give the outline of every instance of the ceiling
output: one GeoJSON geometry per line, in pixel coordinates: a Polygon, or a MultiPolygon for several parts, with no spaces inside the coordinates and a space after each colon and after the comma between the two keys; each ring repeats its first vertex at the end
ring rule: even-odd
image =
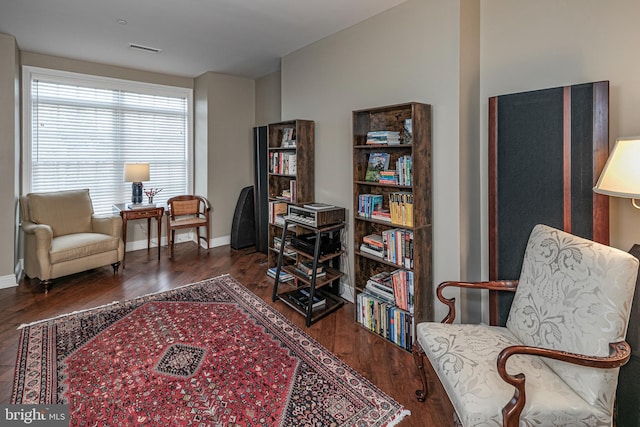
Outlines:
{"type": "Polygon", "coordinates": [[[194,77],[209,71],[255,78],[278,70],[281,57],[402,3],[407,0],[0,0],[0,33],[15,36],[19,50],[165,73],[180,76],[194,77]],[[130,43],[162,50],[158,53],[130,48],[130,43]]]}

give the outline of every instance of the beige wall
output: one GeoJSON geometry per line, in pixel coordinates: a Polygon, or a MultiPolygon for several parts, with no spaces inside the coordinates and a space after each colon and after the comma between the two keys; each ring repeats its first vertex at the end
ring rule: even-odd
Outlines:
{"type": "Polygon", "coordinates": [[[278,71],[257,79],[255,83],[255,126],[261,126],[281,121],[281,73],[278,71]]]}
{"type": "Polygon", "coordinates": [[[0,198],[3,202],[0,206],[0,229],[3,237],[0,241],[0,287],[12,286],[16,284],[16,266],[19,259],[16,255],[18,237],[16,220],[19,189],[19,164],[17,160],[20,154],[19,143],[20,134],[19,117],[19,54],[15,38],[8,35],[0,34],[0,169],[1,173],[0,198]]]}
{"type": "MultiPolygon", "coordinates": [[[[640,135],[640,79],[637,71],[640,67],[637,43],[640,38],[640,26],[636,23],[640,12],[640,2],[632,0],[612,0],[605,2],[597,0],[539,0],[534,2],[526,0],[483,0],[481,12],[481,72],[482,132],[483,152],[482,177],[486,177],[487,115],[487,98],[495,95],[603,80],[610,80],[610,145],[619,137],[640,135]]],[[[640,243],[640,211],[633,209],[629,200],[611,197],[611,245],[627,251],[634,243],[640,243]]],[[[486,268],[488,255],[484,251],[482,265],[486,268]]],[[[486,179],[482,186],[482,193],[486,195],[486,179]]],[[[487,239],[486,228],[483,232],[483,242],[487,239]]],[[[486,214],[486,197],[483,197],[484,210],[486,214]]],[[[485,215],[482,224],[487,224],[485,215]]]]}
{"type": "MultiPolygon", "coordinates": [[[[206,89],[207,121],[207,157],[206,195],[213,207],[212,220],[212,235],[215,246],[229,243],[231,227],[236,204],[242,188],[253,185],[252,129],[255,122],[255,82],[250,79],[209,72],[196,79],[198,90],[206,89]]],[[[196,147],[203,144],[202,136],[196,132],[196,147]]],[[[196,93],[196,98],[201,97],[196,93]]]]}
{"type": "MultiPolygon", "coordinates": [[[[459,278],[461,274],[460,220],[460,154],[461,124],[460,101],[468,99],[469,94],[460,95],[460,79],[469,77],[460,75],[460,25],[461,1],[441,0],[410,0],[395,8],[284,57],[282,61],[282,119],[310,119],[315,121],[316,200],[346,207],[352,216],[352,139],[351,118],[353,110],[412,101],[432,104],[433,134],[434,282],[459,278]]],[[[353,251],[352,230],[349,230],[349,252],[353,251]]],[[[442,316],[445,307],[438,307],[436,318],[442,316]]],[[[464,120],[473,120],[473,115],[465,111],[464,120]]],[[[464,138],[470,139],[474,136],[466,129],[464,138]]]]}
{"type": "Polygon", "coordinates": [[[128,68],[65,58],[28,52],[21,52],[21,65],[47,68],[57,70],[80,73],[105,77],[143,82],[164,85],[193,88],[193,78],[174,76],[160,73],[156,73],[128,68]]]}

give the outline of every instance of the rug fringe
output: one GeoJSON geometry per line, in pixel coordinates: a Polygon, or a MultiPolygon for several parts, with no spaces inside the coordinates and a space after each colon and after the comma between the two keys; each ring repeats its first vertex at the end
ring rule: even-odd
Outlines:
{"type": "Polygon", "coordinates": [[[82,313],[88,311],[108,307],[113,305],[119,303],[119,301],[113,301],[113,302],[106,304],[98,306],[85,309],[79,310],[59,315],[49,318],[36,321],[29,323],[22,324],[16,329],[18,330],[45,322],[47,322],[65,317],[82,313]]]}
{"type": "Polygon", "coordinates": [[[397,425],[406,417],[411,415],[411,411],[407,410],[408,409],[403,409],[403,410],[394,416],[386,426],[387,427],[393,427],[397,425]]]}
{"type": "MultiPolygon", "coordinates": [[[[85,309],[79,310],[64,314],[59,315],[46,319],[44,319],[25,324],[21,324],[17,329],[18,330],[45,322],[56,320],[63,317],[74,315],[91,310],[103,308],[111,306],[115,304],[120,303],[120,301],[113,301],[113,302],[106,304],[98,306],[85,309]]],[[[169,291],[196,285],[203,282],[210,280],[218,279],[223,277],[230,276],[230,273],[225,273],[218,276],[211,278],[205,279],[201,281],[194,283],[187,284],[168,290],[159,291],[146,294],[133,298],[132,300],[143,298],[157,294],[169,291]]]]}

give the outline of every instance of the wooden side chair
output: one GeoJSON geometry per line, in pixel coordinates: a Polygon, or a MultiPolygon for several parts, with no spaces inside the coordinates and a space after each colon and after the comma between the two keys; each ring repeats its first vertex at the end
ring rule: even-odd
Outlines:
{"type": "Polygon", "coordinates": [[[464,282],[443,282],[437,289],[437,298],[449,307],[449,315],[441,322],[420,322],[416,328],[415,360],[423,383],[423,389],[416,392],[417,399],[423,402],[428,392],[424,368],[425,356],[430,363],[453,404],[459,423],[464,426],[612,426],[619,369],[630,358],[630,348],[625,339],[638,271],[638,260],[628,253],[543,225],[537,225],[532,232],[526,247],[521,275],[518,281],[464,282]],[[506,326],[454,324],[455,300],[443,297],[442,291],[450,286],[496,290],[516,290],[506,326]]]}
{"type": "Polygon", "coordinates": [[[205,197],[194,195],[183,195],[170,198],[167,202],[166,218],[167,220],[167,228],[168,248],[169,258],[173,255],[173,247],[175,239],[175,229],[196,228],[196,233],[198,246],[200,247],[200,240],[204,238],[208,251],[210,240],[210,215],[211,207],[209,202],[205,197]],[[200,236],[200,227],[204,227],[206,232],[205,236],[200,236]]]}

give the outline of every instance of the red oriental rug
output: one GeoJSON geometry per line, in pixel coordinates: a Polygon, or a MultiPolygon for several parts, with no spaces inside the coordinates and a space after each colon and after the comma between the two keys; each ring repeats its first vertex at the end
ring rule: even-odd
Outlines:
{"type": "Polygon", "coordinates": [[[12,398],[12,404],[68,404],[72,425],[270,426],[393,426],[410,413],[230,276],[225,275],[169,291],[26,325],[22,328],[12,398]]]}

